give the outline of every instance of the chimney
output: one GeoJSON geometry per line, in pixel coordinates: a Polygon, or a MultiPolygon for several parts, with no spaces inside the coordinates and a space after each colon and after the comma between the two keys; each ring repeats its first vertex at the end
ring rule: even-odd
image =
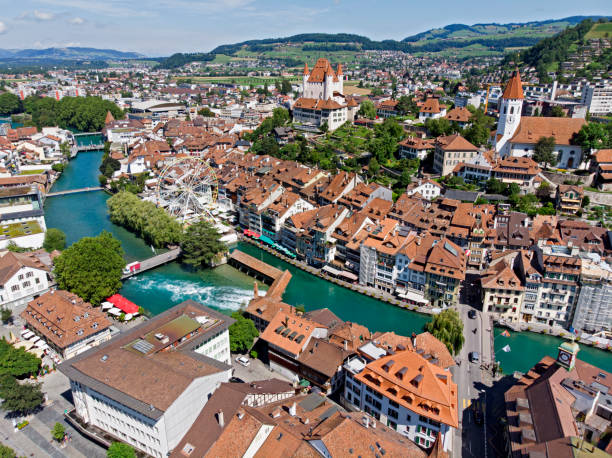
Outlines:
{"type": "Polygon", "coordinates": [[[257,282],[255,280],[254,282],[254,298],[257,298],[259,295],[257,282]]]}
{"type": "Polygon", "coordinates": [[[217,419],[220,427],[223,428],[224,428],[224,415],[222,410],[220,409],[217,413],[217,419]]]}
{"type": "Polygon", "coordinates": [[[348,344],[347,340],[344,340],[344,350],[347,351],[348,349],[348,344]]]}
{"type": "Polygon", "coordinates": [[[296,416],[296,412],[297,406],[296,402],[293,402],[289,409],[289,414],[292,416],[296,416]]]}

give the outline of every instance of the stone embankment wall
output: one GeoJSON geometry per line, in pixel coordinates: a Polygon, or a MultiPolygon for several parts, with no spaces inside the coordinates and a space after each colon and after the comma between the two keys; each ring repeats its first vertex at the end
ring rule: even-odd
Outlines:
{"type": "Polygon", "coordinates": [[[580,181],[582,184],[582,186],[590,186],[593,181],[595,174],[593,173],[586,175],[579,175],[567,173],[568,174],[549,172],[545,171],[541,173],[549,180],[555,184],[564,184],[565,181],[574,181],[572,182],[580,181]]]}

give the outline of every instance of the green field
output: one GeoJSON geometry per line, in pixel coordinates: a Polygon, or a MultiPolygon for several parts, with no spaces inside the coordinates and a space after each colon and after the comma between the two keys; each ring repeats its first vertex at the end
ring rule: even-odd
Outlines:
{"type": "Polygon", "coordinates": [[[585,39],[612,38],[612,22],[608,22],[606,23],[598,23],[594,24],[590,31],[586,34],[585,39]]]}
{"type": "Polygon", "coordinates": [[[40,174],[46,171],[44,170],[46,169],[38,169],[36,170],[24,170],[19,173],[19,175],[33,175],[40,174]]]}
{"type": "MultiPolygon", "coordinates": [[[[256,86],[265,84],[274,85],[275,82],[283,79],[283,77],[258,77],[236,76],[227,76],[225,77],[200,77],[178,78],[176,82],[184,82],[189,80],[197,84],[204,83],[231,83],[245,86],[250,85],[256,86]]],[[[288,77],[289,81],[301,81],[299,78],[293,77],[288,77]]]]}

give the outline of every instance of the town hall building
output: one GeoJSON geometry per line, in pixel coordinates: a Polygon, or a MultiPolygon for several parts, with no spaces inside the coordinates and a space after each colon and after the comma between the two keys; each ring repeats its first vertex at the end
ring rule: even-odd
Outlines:
{"type": "Polygon", "coordinates": [[[302,96],[296,100],[293,106],[293,118],[294,122],[320,127],[326,124],[329,130],[333,131],[348,121],[353,121],[360,106],[353,98],[345,97],[343,93],[343,76],[342,67],[339,63],[335,72],[327,59],[320,58],[311,72],[305,63],[303,75],[302,96]]]}

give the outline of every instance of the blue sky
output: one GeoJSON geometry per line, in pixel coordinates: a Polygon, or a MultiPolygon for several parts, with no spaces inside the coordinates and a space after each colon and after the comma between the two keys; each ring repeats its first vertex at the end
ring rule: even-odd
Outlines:
{"type": "Polygon", "coordinates": [[[40,48],[56,46],[82,46],[137,51],[152,56],[167,55],[174,52],[209,51],[218,45],[259,38],[286,36],[305,32],[356,33],[375,39],[399,39],[428,29],[453,23],[506,22],[521,22],[579,15],[612,14],[611,0],[503,0],[448,0],[426,1],[404,0],[104,0],[2,0],[3,6],[0,10],[0,48],[40,48]]]}

